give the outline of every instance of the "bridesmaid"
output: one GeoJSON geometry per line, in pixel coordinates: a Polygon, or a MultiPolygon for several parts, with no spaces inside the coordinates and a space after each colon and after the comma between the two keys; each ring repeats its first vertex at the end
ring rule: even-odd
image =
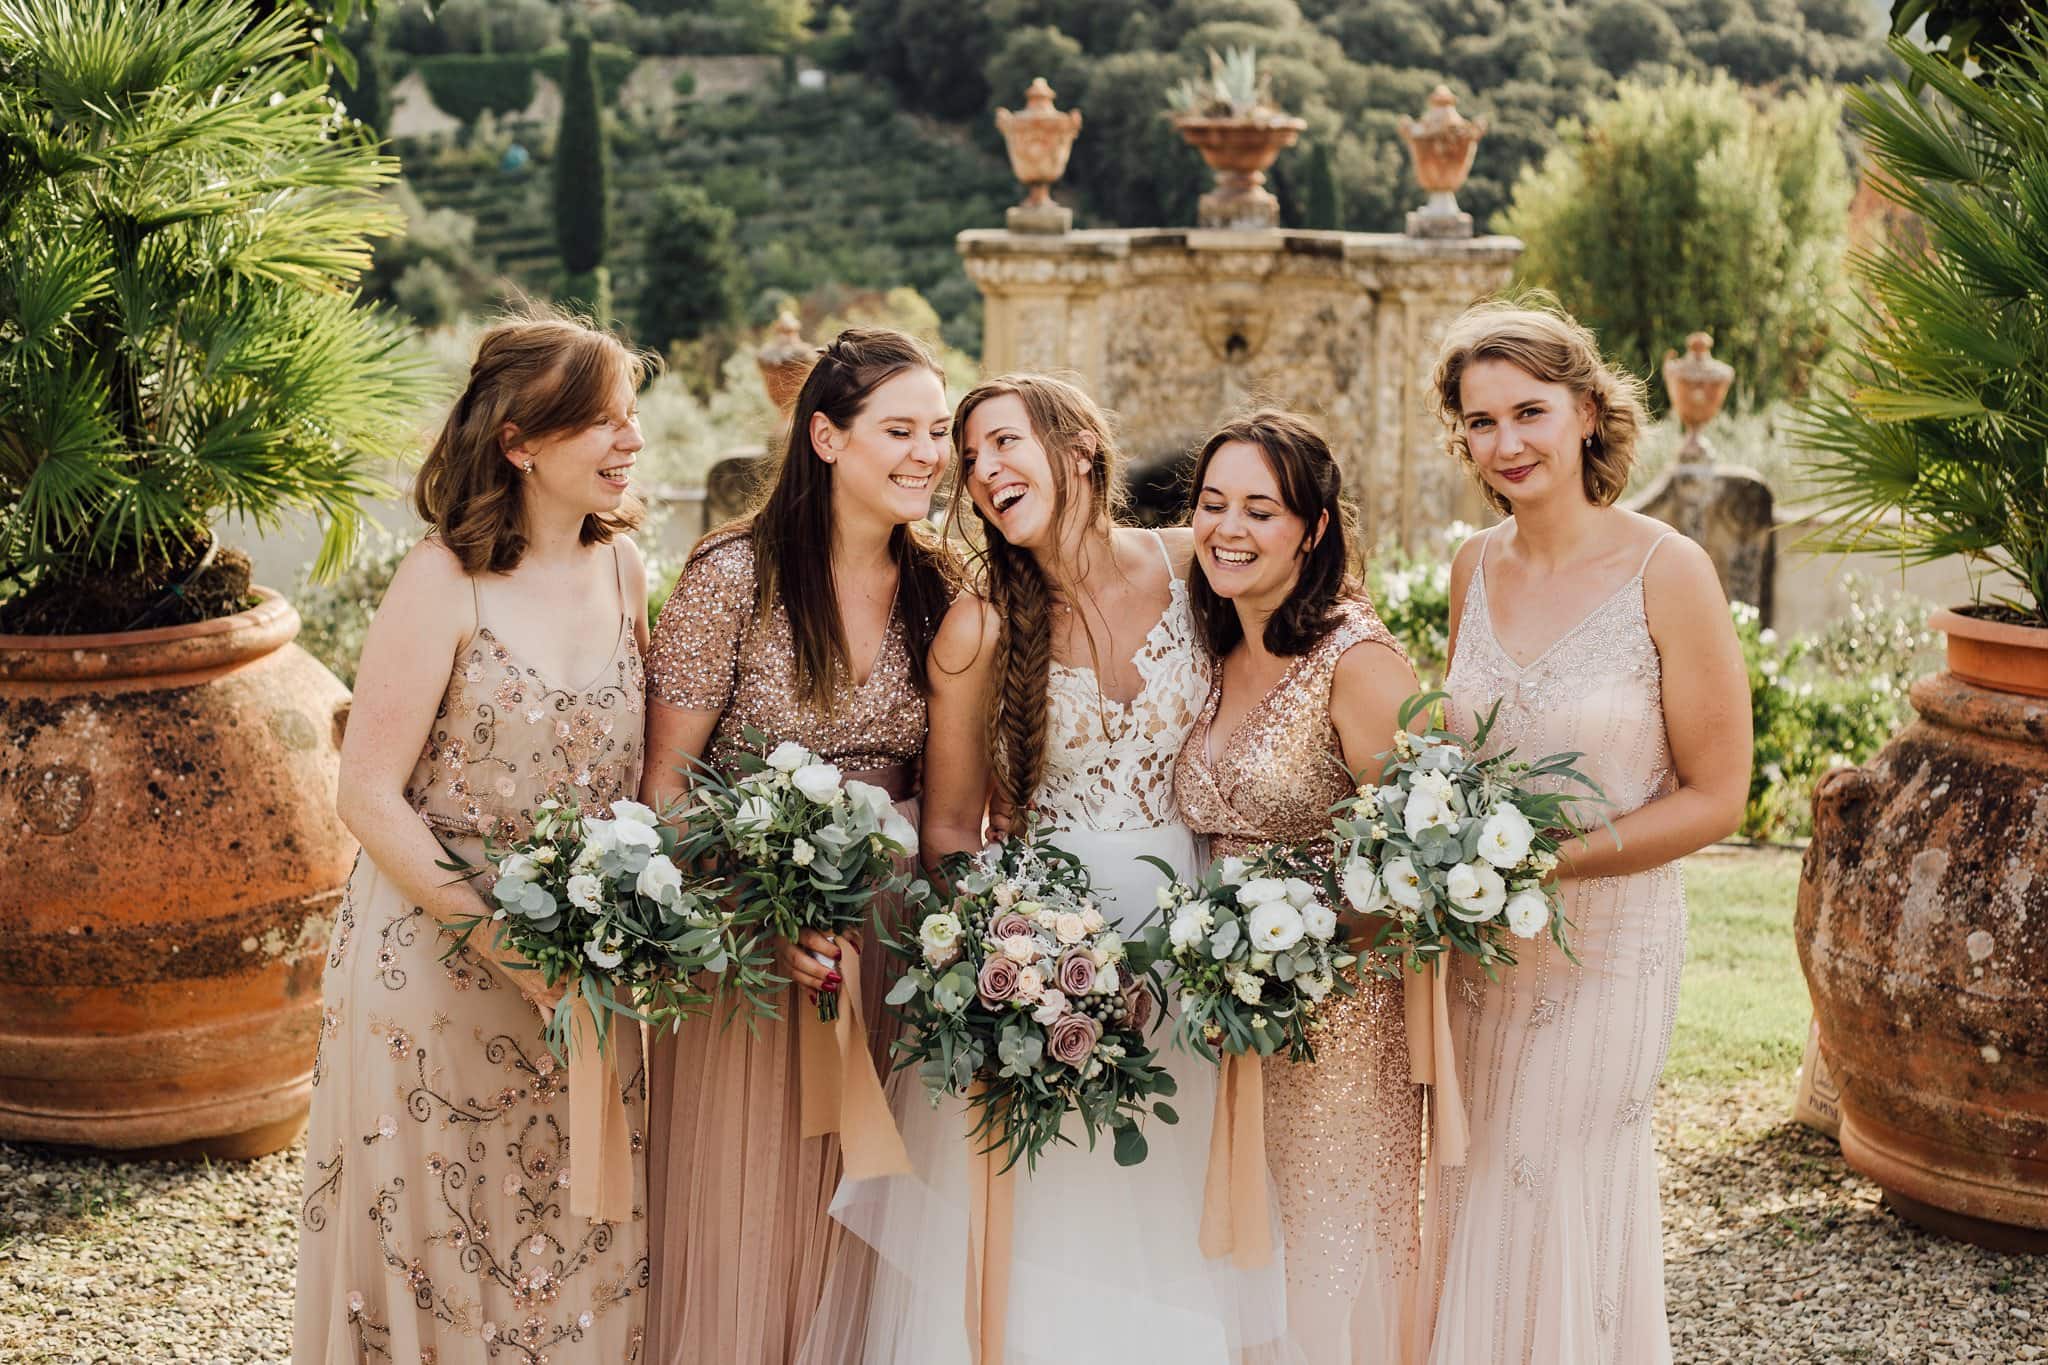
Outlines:
{"type": "MultiPolygon", "coordinates": [[[[1330,805],[1353,792],[1353,772],[1376,771],[1416,680],[1405,657],[1349,572],[1353,542],[1336,463],[1321,433],[1297,415],[1268,409],[1226,424],[1204,445],[1194,472],[1192,600],[1198,634],[1216,666],[1206,703],[1178,759],[1175,787],[1185,820],[1209,838],[1212,856],[1240,856],[1275,843],[1300,846],[1327,861],[1330,805]]],[[[1268,1166],[1277,1188],[1286,1244],[1288,1347],[1308,1365],[1387,1365],[1419,1361],[1427,1345],[1427,1303],[1419,1297],[1422,1092],[1410,1079],[1401,982],[1366,970],[1357,974],[1358,993],[1326,1001],[1314,1066],[1267,1059],[1264,1082],[1268,1166]]]]}
{"type": "MultiPolygon", "coordinates": [[[[367,1360],[637,1359],[648,1270],[638,1188],[631,1221],[607,1224],[571,1211],[566,1073],[547,1052],[540,1015],[556,998],[533,972],[509,970],[484,929],[445,961],[449,921],[490,911],[487,880],[450,880],[444,847],[481,866],[485,838],[511,842],[530,832],[532,808],[550,796],[597,816],[638,789],[642,760],[645,569],[627,533],[639,520],[626,480],[641,442],[634,407],[644,362],[607,335],[548,315],[498,325],[483,334],[467,385],[420,471],[413,505],[433,531],[404,558],[366,635],[343,753],[337,811],[363,845],[331,937],[302,1206],[293,1360],[300,1365],[340,1365],[367,1360]]],[[[644,1074],[636,1034],[616,1034],[634,1145],[644,1124],[644,1074]]]]}
{"type": "MultiPolygon", "coordinates": [[[[661,811],[687,786],[681,754],[727,769],[746,748],[744,726],[763,732],[770,745],[793,739],[906,803],[914,800],[926,735],[926,652],[949,605],[955,572],[944,546],[917,525],[926,518],[949,445],[950,416],[941,369],[920,342],[892,330],[848,329],[821,352],[797,399],[787,444],[759,509],[705,538],[692,553],[657,626],[650,661],[649,753],[641,799],[661,811]]],[[[654,1146],[649,1158],[653,1291],[649,1313],[649,1365],[784,1365],[796,1357],[835,1361],[857,1350],[862,1311],[848,1312],[807,1341],[829,1274],[836,1302],[864,1303],[865,1249],[826,1215],[841,1169],[837,1138],[800,1136],[796,1015],[841,978],[817,959],[841,956],[833,940],[806,931],[800,944],[780,943],[776,970],[794,983],[780,1019],[685,1029],[657,1039],[650,1060],[654,1146]]],[[[881,952],[878,947],[863,954],[863,997],[873,1053],[886,1068],[881,952]]]]}
{"type": "Polygon", "coordinates": [[[1506,520],[1466,542],[1453,561],[1450,687],[1459,721],[1502,700],[1490,745],[1532,755],[1580,750],[1582,768],[1604,789],[1613,825],[1568,844],[1558,876],[1578,964],[1543,938],[1519,945],[1520,963],[1495,982],[1463,962],[1451,988],[1451,1020],[1470,1123],[1469,1161],[1427,1191],[1441,1293],[1431,1359],[1443,1365],[1653,1364],[1672,1360],[1665,1310],[1657,1174],[1649,1117],[1674,1024],[1686,937],[1679,858],[1736,830],[1743,810],[1752,755],[1745,668],[1713,564],[1699,546],[1655,521],[1613,505],[1626,485],[1643,416],[1639,382],[1604,362],[1589,331],[1561,313],[1491,304],[1470,309],[1445,336],[1432,385],[1449,446],[1506,520]]]}

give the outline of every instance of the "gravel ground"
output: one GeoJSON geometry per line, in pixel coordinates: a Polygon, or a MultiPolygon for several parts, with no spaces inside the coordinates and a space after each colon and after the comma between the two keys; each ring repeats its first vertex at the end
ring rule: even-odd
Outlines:
{"type": "MultiPolygon", "coordinates": [[[[1920,1233],[1882,1209],[1876,1187],[1847,1171],[1831,1141],[1786,1122],[1784,1087],[1776,1083],[1722,1093],[1667,1093],[1658,1109],[1663,1157],[1668,1293],[1678,1362],[2048,1362],[2048,1259],[2001,1256],[1920,1233]]],[[[300,1151],[236,1166],[122,1164],[41,1149],[0,1145],[0,1363],[7,1365],[137,1365],[141,1362],[282,1362],[288,1359],[300,1151]]]]}

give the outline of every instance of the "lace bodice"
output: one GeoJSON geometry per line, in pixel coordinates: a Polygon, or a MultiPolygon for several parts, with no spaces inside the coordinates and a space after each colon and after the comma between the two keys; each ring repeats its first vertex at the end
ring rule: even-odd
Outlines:
{"type": "Polygon", "coordinates": [[[1499,697],[1502,707],[1486,748],[1491,753],[1511,747],[1530,759],[1567,750],[1585,755],[1577,766],[1600,786],[1609,801],[1608,818],[1617,818],[1670,791],[1674,776],[1662,709],[1661,660],[1649,630],[1642,588],[1649,555],[1638,572],[1527,665],[1518,665],[1495,637],[1486,586],[1484,546],[1459,621],[1457,651],[1446,683],[1453,699],[1452,728],[1464,730],[1499,697]]]}
{"type": "Polygon", "coordinates": [[[1057,827],[1111,831],[1154,827],[1178,820],[1173,785],[1175,760],[1199,714],[1209,688],[1209,667],[1195,636],[1186,580],[1173,572],[1169,558],[1170,594],[1168,605],[1133,656],[1142,682],[1139,692],[1126,704],[1103,696],[1093,668],[1051,663],[1047,694],[1048,716],[1044,774],[1032,809],[1057,827]]]}

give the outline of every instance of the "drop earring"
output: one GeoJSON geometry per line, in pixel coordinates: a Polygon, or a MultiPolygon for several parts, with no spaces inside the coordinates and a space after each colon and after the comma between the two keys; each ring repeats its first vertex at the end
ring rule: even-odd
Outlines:
{"type": "Polygon", "coordinates": [[[528,459],[521,467],[524,472],[531,473],[534,468],[534,462],[528,459]]]}

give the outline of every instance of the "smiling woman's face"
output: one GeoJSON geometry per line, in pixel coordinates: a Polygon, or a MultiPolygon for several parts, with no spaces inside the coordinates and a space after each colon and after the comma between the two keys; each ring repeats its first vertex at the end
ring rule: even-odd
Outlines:
{"type": "MultiPolygon", "coordinates": [[[[986,399],[971,410],[962,447],[962,475],[967,491],[984,518],[1011,544],[1026,550],[1049,550],[1056,545],[1060,528],[1054,524],[1058,493],[1050,455],[1032,426],[1023,398],[1006,392],[986,399]]],[[[1090,513],[1088,483],[1084,476],[1088,457],[1075,457],[1076,465],[1067,478],[1068,517],[1085,522],[1090,513]]]]}
{"type": "Polygon", "coordinates": [[[1525,504],[1560,495],[1585,497],[1581,463],[1582,445],[1594,425],[1590,401],[1563,385],[1541,381],[1507,360],[1483,359],[1468,364],[1459,379],[1460,412],[1465,439],[1474,464],[1487,486],[1511,502],[1525,504]]]}

